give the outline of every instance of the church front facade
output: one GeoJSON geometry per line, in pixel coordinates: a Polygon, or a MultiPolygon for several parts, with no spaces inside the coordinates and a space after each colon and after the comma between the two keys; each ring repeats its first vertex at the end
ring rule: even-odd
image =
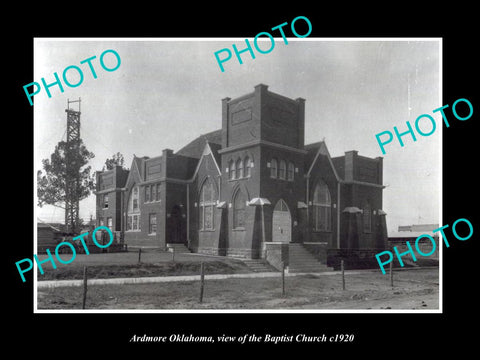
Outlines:
{"type": "Polygon", "coordinates": [[[357,151],[349,151],[338,157],[331,157],[324,141],[308,144],[304,144],[305,100],[301,98],[291,99],[269,91],[266,85],[258,84],[252,92],[234,99],[226,98],[222,100],[222,129],[202,135],[176,152],[166,148],[157,157],[134,157],[129,171],[117,166],[112,170],[97,172],[97,207],[96,212],[97,224],[110,227],[113,231],[122,232],[124,240],[129,247],[155,247],[163,249],[169,244],[182,244],[193,252],[252,258],[263,258],[268,244],[301,243],[307,245],[320,244],[327,249],[385,249],[386,239],[385,213],[382,209],[382,186],[383,159],[360,156],[357,151]]]}

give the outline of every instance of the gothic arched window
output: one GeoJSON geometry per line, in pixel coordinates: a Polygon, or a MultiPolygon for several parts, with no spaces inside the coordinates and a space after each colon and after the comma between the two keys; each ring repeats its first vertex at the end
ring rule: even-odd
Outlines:
{"type": "Polygon", "coordinates": [[[236,170],[237,174],[236,174],[239,179],[243,178],[243,163],[242,159],[238,159],[236,163],[236,170]]]}
{"type": "Polygon", "coordinates": [[[229,179],[233,180],[236,179],[236,170],[235,163],[232,159],[229,163],[229,179]]]}
{"type": "Polygon", "coordinates": [[[251,159],[247,156],[244,160],[245,167],[244,172],[244,176],[246,177],[250,177],[251,175],[251,170],[252,164],[251,159]]]}
{"type": "Polygon", "coordinates": [[[271,160],[270,167],[270,177],[273,178],[277,178],[277,161],[275,158],[271,160]]]}
{"type": "Polygon", "coordinates": [[[281,159],[279,163],[278,175],[279,179],[281,179],[285,180],[286,176],[286,164],[285,160],[281,159]]]}
{"type": "Polygon", "coordinates": [[[238,190],[235,194],[233,201],[233,227],[234,229],[243,228],[245,227],[245,214],[246,202],[246,198],[242,191],[238,190]]]}
{"type": "Polygon", "coordinates": [[[327,185],[321,179],[317,184],[314,191],[313,200],[313,227],[315,231],[331,231],[331,199],[329,190],[327,185]]]}
{"type": "Polygon", "coordinates": [[[294,179],[294,164],[291,162],[288,163],[287,174],[287,180],[289,181],[293,181],[294,179]]]}
{"type": "Polygon", "coordinates": [[[212,182],[208,178],[203,184],[200,191],[199,204],[199,229],[204,230],[213,230],[215,226],[214,217],[215,212],[215,208],[217,197],[216,191],[212,182]]]}

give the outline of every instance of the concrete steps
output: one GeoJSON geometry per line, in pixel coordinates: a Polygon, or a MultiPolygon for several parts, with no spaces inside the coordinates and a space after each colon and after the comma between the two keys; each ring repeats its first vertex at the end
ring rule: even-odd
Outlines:
{"type": "Polygon", "coordinates": [[[333,271],[333,268],[327,266],[318,261],[302,244],[291,243],[289,246],[289,264],[286,270],[290,273],[311,272],[316,272],[333,271]]]}
{"type": "Polygon", "coordinates": [[[171,251],[169,252],[175,251],[175,253],[190,253],[190,250],[183,244],[173,243],[169,243],[165,246],[167,247],[167,251],[171,251]]]}
{"type": "Polygon", "coordinates": [[[242,259],[242,260],[252,272],[258,272],[256,273],[263,272],[277,272],[278,270],[276,269],[265,260],[263,259],[242,259]]]}

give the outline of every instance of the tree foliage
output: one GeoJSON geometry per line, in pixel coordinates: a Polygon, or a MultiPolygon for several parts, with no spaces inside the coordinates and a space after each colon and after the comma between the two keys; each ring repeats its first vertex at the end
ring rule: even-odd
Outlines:
{"type": "Polygon", "coordinates": [[[112,170],[115,166],[122,166],[123,168],[124,163],[124,159],[123,155],[119,152],[115,153],[117,154],[113,154],[111,158],[107,158],[107,159],[103,168],[102,171],[108,170],[112,170]]]}
{"type": "Polygon", "coordinates": [[[42,207],[47,204],[62,207],[60,204],[65,202],[66,198],[66,183],[67,179],[78,179],[78,185],[71,191],[81,200],[89,196],[95,185],[94,174],[91,174],[91,166],[87,166],[89,160],[93,158],[94,154],[87,150],[81,139],[70,143],[63,141],[59,141],[49,159],[42,159],[44,174],[40,169],[37,173],[37,188],[38,206],[42,207]]]}

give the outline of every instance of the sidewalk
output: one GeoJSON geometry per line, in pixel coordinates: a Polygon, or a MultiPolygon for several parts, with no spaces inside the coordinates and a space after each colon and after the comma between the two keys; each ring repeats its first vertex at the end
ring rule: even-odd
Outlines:
{"type": "MultiPolygon", "coordinates": [[[[96,279],[87,280],[88,285],[101,285],[114,284],[118,285],[125,284],[136,284],[153,283],[170,282],[193,281],[200,281],[200,275],[189,275],[187,276],[170,276],[148,277],[126,278],[96,279]]],[[[253,273],[231,274],[212,274],[203,276],[205,280],[219,280],[233,278],[255,278],[276,277],[280,277],[282,276],[281,272],[265,272],[263,273],[253,273]]],[[[37,281],[37,289],[53,288],[58,287],[83,286],[83,279],[78,279],[76,280],[59,280],[37,281]]],[[[339,271],[325,271],[327,272],[309,273],[285,273],[286,277],[298,276],[310,274],[311,275],[336,275],[342,273],[339,271]]],[[[345,275],[360,273],[359,271],[345,271],[345,275]]]]}
{"type": "MultiPolygon", "coordinates": [[[[167,276],[147,277],[125,278],[91,279],[87,279],[88,285],[100,285],[117,284],[115,285],[130,284],[159,283],[166,282],[199,281],[201,275],[187,275],[185,276],[167,276]]],[[[278,277],[282,276],[282,272],[265,272],[261,273],[250,273],[228,274],[208,274],[204,276],[204,280],[219,280],[233,278],[255,278],[278,277]]],[[[41,289],[61,287],[83,286],[83,279],[76,280],[59,280],[37,281],[37,289],[41,289]]],[[[332,275],[342,275],[340,270],[332,271],[297,273],[285,273],[285,277],[291,277],[309,275],[327,276],[332,275]]],[[[377,269],[359,269],[355,270],[345,270],[345,275],[355,275],[367,272],[371,272],[380,271],[377,269]]],[[[394,272],[400,271],[419,270],[433,268],[438,268],[434,266],[432,267],[424,266],[426,267],[395,268],[394,272]]]]}

